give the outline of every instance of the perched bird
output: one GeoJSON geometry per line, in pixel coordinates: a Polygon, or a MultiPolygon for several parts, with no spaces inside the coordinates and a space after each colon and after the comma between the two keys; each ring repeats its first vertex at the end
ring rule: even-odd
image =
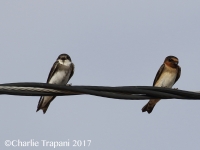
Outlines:
{"type": "MultiPolygon", "coordinates": [[[[172,87],[176,82],[179,78],[181,73],[181,69],[179,65],[178,66],[179,61],[177,57],[173,56],[169,56],[165,58],[164,62],[161,66],[157,73],[153,83],[153,86],[157,87],[161,87],[172,88],[172,87]]],[[[160,99],[150,99],[148,103],[142,108],[142,112],[148,111],[147,112],[150,114],[155,106],[156,104],[160,99]]]]}
{"type": "MultiPolygon", "coordinates": [[[[66,85],[72,76],[73,76],[74,72],[74,65],[71,60],[70,56],[66,54],[60,54],[57,59],[56,61],[53,65],[50,71],[47,81],[47,83],[52,84],[57,84],[66,85]]],[[[41,96],[39,101],[38,104],[36,112],[42,109],[44,114],[45,114],[50,104],[53,100],[56,97],[54,96],[41,96]]]]}

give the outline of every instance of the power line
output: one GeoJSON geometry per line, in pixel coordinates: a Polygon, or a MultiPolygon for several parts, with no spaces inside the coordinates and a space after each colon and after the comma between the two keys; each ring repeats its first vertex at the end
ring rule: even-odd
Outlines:
{"type": "Polygon", "coordinates": [[[121,86],[117,87],[99,86],[71,86],[50,84],[44,83],[25,82],[21,83],[14,83],[0,84],[0,94],[12,95],[31,96],[60,96],[81,95],[91,95],[103,97],[110,98],[125,100],[143,100],[155,98],[160,99],[176,99],[199,100],[200,98],[200,93],[196,92],[187,91],[167,88],[160,87],[144,86],[121,86]]]}

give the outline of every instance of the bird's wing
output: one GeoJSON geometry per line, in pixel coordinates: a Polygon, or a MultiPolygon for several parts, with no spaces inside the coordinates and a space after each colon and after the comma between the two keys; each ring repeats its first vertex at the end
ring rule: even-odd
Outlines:
{"type": "Polygon", "coordinates": [[[156,83],[160,77],[164,69],[165,65],[166,64],[162,64],[157,73],[153,83],[153,85],[154,87],[156,83]]]}
{"type": "Polygon", "coordinates": [[[181,72],[181,67],[179,66],[178,65],[177,72],[178,70],[177,75],[175,81],[175,82],[174,85],[179,78],[180,78],[181,72]]]}
{"type": "Polygon", "coordinates": [[[53,65],[50,71],[47,79],[47,82],[48,84],[51,78],[57,70],[58,68],[59,62],[57,60],[53,65]]]}
{"type": "Polygon", "coordinates": [[[75,66],[72,62],[71,65],[72,69],[70,74],[68,82],[70,80],[74,73],[75,66]]]}

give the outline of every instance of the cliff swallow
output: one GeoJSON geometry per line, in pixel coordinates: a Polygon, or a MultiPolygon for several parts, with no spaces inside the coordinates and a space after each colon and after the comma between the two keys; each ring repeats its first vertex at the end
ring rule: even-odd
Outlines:
{"type": "MultiPolygon", "coordinates": [[[[164,62],[161,66],[157,73],[153,83],[153,86],[157,87],[161,87],[172,88],[172,87],[176,82],[179,78],[181,73],[181,69],[179,65],[178,66],[179,61],[177,57],[173,56],[169,56],[165,58],[164,62]]],[[[160,99],[150,99],[148,103],[142,108],[142,112],[148,111],[147,112],[150,114],[155,106],[156,104],[160,99]]]]}
{"type": "MultiPolygon", "coordinates": [[[[71,77],[73,76],[74,72],[74,65],[71,60],[70,56],[66,54],[60,54],[57,59],[55,63],[53,65],[50,71],[47,81],[47,83],[52,84],[59,84],[63,85],[67,84],[71,77]]],[[[56,96],[41,96],[39,101],[38,104],[36,112],[42,109],[44,114],[45,114],[51,102],[52,102],[55,97],[56,96]]]]}

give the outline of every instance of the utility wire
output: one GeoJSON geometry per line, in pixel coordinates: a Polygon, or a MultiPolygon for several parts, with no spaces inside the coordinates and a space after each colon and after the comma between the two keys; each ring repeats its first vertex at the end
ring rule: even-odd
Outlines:
{"type": "Polygon", "coordinates": [[[161,87],[143,86],[121,86],[117,87],[99,86],[81,86],[59,85],[43,83],[25,82],[21,83],[14,83],[0,84],[0,94],[12,95],[27,96],[60,96],[81,95],[86,94],[91,95],[109,98],[119,99],[130,100],[143,100],[155,98],[160,99],[179,99],[196,100],[200,100],[200,93],[175,89],[165,88],[161,87]]]}

